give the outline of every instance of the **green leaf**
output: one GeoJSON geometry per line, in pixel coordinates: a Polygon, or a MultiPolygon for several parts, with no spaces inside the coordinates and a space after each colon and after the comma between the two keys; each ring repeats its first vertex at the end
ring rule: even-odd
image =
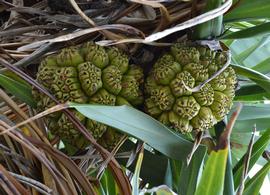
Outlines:
{"type": "MultiPolygon", "coordinates": [[[[164,184],[164,180],[166,173],[168,161],[168,159],[165,155],[159,154],[155,154],[149,151],[145,148],[144,152],[144,156],[143,160],[140,174],[140,178],[142,178],[144,182],[149,183],[150,186],[158,186],[164,184]]],[[[135,144],[129,140],[127,140],[121,147],[119,150],[120,154],[122,152],[130,151],[134,148],[135,144]]],[[[121,164],[126,166],[127,160],[128,159],[124,158],[120,158],[116,160],[121,164]]],[[[131,172],[135,172],[135,163],[132,163],[128,168],[131,172]]]]}
{"type": "Polygon", "coordinates": [[[233,131],[240,132],[252,132],[252,128],[256,123],[257,131],[262,131],[268,128],[270,128],[270,123],[269,125],[270,118],[261,118],[257,119],[243,120],[241,120],[236,122],[235,127],[234,125],[233,131]]]}
{"type": "Polygon", "coordinates": [[[244,76],[250,79],[256,83],[268,92],[270,92],[270,78],[267,76],[259,72],[246,67],[234,64],[232,64],[233,67],[237,74],[244,76]]]}
{"type": "Polygon", "coordinates": [[[261,103],[265,101],[266,100],[270,99],[270,94],[269,92],[265,92],[265,90],[258,85],[256,84],[248,84],[248,85],[241,83],[240,86],[240,90],[239,88],[236,92],[236,95],[234,99],[234,102],[239,102],[254,103],[261,103]]]}
{"type": "Polygon", "coordinates": [[[224,20],[225,22],[229,22],[239,20],[247,20],[253,18],[270,18],[270,11],[269,13],[270,7],[270,0],[244,0],[240,1],[236,1],[236,6],[232,6],[235,7],[232,9],[225,15],[224,20]]]}
{"type": "Polygon", "coordinates": [[[241,52],[241,53],[237,55],[233,55],[233,59],[232,57],[233,63],[234,61],[238,64],[241,65],[245,62],[243,61],[246,60],[253,52],[257,50],[260,44],[261,43],[257,43],[255,44],[241,52]]]}
{"type": "MultiPolygon", "coordinates": [[[[250,56],[268,43],[269,43],[270,39],[268,37],[264,37],[258,40],[257,40],[254,38],[253,37],[251,42],[252,42],[251,46],[248,46],[248,48],[245,48],[243,52],[242,50],[241,53],[237,55],[234,54],[233,57],[233,62],[234,60],[237,64],[244,65],[244,60],[245,60],[250,56]]],[[[239,44],[244,41],[238,41],[239,44]]]]}
{"type": "Polygon", "coordinates": [[[268,162],[263,168],[248,181],[246,183],[243,195],[252,195],[259,194],[261,187],[265,178],[269,172],[270,168],[270,162],[268,162]]]}
{"type": "Polygon", "coordinates": [[[10,93],[14,95],[16,97],[20,99],[20,100],[33,107],[37,106],[36,105],[35,101],[33,99],[32,94],[32,90],[30,86],[28,85],[26,85],[11,78],[2,74],[0,74],[0,86],[1,86],[10,93]]]}
{"type": "MultiPolygon", "coordinates": [[[[270,104],[258,103],[253,104],[249,103],[244,103],[244,105],[241,112],[238,117],[233,129],[234,132],[252,132],[254,124],[256,124],[257,131],[261,131],[270,128],[269,119],[270,121],[270,115],[269,111],[270,107],[270,104]]],[[[229,116],[233,113],[231,112],[230,111],[229,116]]]]}
{"type": "Polygon", "coordinates": [[[252,27],[242,30],[235,32],[231,32],[233,33],[226,34],[220,37],[220,39],[240,39],[252,37],[258,36],[262,36],[270,34],[270,22],[269,22],[262,24],[252,27]]]}
{"type": "Polygon", "coordinates": [[[2,74],[6,76],[6,77],[10,77],[9,78],[14,80],[25,85],[29,86],[30,87],[29,83],[27,82],[15,73],[9,70],[7,70],[2,73],[2,74]]]}
{"type": "Polygon", "coordinates": [[[99,189],[100,194],[108,195],[109,194],[118,194],[119,192],[119,190],[116,182],[114,178],[109,169],[105,169],[105,170],[101,178],[100,182],[101,186],[100,184],[99,189]]]}
{"type": "MultiPolygon", "coordinates": [[[[245,103],[243,107],[240,114],[239,115],[237,119],[237,121],[246,120],[256,119],[265,118],[270,118],[270,111],[269,113],[270,108],[270,104],[258,103],[257,104],[245,103]]],[[[232,112],[231,111],[229,115],[231,115],[232,112]]],[[[253,128],[253,127],[254,126],[250,127],[253,128]]]]}
{"type": "Polygon", "coordinates": [[[193,186],[197,186],[198,180],[199,180],[199,176],[202,170],[204,164],[204,160],[206,155],[206,150],[204,153],[196,151],[193,156],[191,161],[188,167],[186,161],[182,166],[180,174],[180,178],[178,194],[193,195],[194,195],[196,188],[193,186]]]}
{"type": "Polygon", "coordinates": [[[223,194],[224,184],[225,172],[227,160],[228,152],[228,148],[227,148],[220,150],[216,151],[212,151],[208,159],[200,181],[197,189],[195,193],[195,195],[204,195],[208,194],[215,195],[221,195],[223,194]]]}
{"type": "Polygon", "coordinates": [[[266,74],[270,72],[270,57],[268,58],[267,58],[255,66],[251,68],[254,70],[260,72],[264,74],[266,74]]]}
{"type": "MultiPolygon", "coordinates": [[[[251,135],[251,131],[247,132],[239,132],[233,131],[231,135],[230,144],[233,150],[232,151],[232,156],[237,159],[233,159],[236,160],[234,166],[238,163],[239,159],[241,159],[246,152],[248,148],[248,146],[250,142],[251,135]]],[[[253,128],[249,128],[253,130],[254,126],[253,128]]]]}
{"type": "Polygon", "coordinates": [[[206,155],[206,148],[204,152],[195,152],[189,165],[187,167],[187,162],[185,161],[179,161],[170,159],[168,165],[167,172],[165,177],[167,182],[164,183],[168,185],[168,186],[179,194],[192,195],[195,193],[195,189],[197,189],[193,187],[196,186],[199,179],[199,174],[200,176],[204,163],[204,159],[206,155]]]}
{"type": "MultiPolygon", "coordinates": [[[[270,142],[270,129],[267,129],[262,135],[254,144],[253,147],[249,164],[248,171],[254,166],[270,142]]],[[[244,159],[244,155],[238,162],[235,166],[233,170],[234,174],[234,183],[236,188],[239,186],[243,169],[244,159]]]]}
{"type": "Polygon", "coordinates": [[[225,178],[224,186],[224,190],[223,194],[228,195],[234,195],[234,182],[232,170],[232,165],[231,150],[229,145],[228,147],[228,156],[226,165],[225,178]]]}
{"type": "Polygon", "coordinates": [[[180,173],[182,166],[182,165],[184,162],[185,161],[181,161],[170,159],[168,159],[167,172],[166,170],[165,180],[165,184],[169,187],[175,191],[178,191],[180,180],[180,173]]]}
{"type": "MultiPolygon", "coordinates": [[[[232,62],[236,64],[251,68],[252,68],[269,57],[270,53],[270,46],[269,42],[270,40],[269,36],[265,36],[267,37],[251,37],[247,39],[240,39],[236,40],[229,46],[232,54],[232,62]]],[[[226,44],[229,41],[225,41],[226,44]]]]}
{"type": "Polygon", "coordinates": [[[236,96],[239,96],[250,95],[264,93],[265,91],[265,90],[256,84],[250,84],[248,85],[242,85],[240,89],[236,91],[236,96]]]}
{"type": "MultiPolygon", "coordinates": [[[[70,103],[69,106],[76,109],[85,116],[92,119],[97,121],[108,125],[118,129],[123,132],[133,136],[139,139],[144,141],[152,147],[164,154],[174,159],[182,160],[186,159],[192,148],[193,144],[182,137],[178,134],[172,131],[167,127],[153,118],[146,114],[140,111],[129,106],[108,106],[98,105],[76,104],[70,103]]],[[[204,151],[204,147],[201,146],[197,149],[200,151],[204,151]]]]}
{"type": "Polygon", "coordinates": [[[247,102],[261,102],[267,99],[270,99],[270,93],[265,92],[257,93],[255,92],[254,94],[253,91],[250,91],[251,94],[249,95],[245,95],[239,96],[239,95],[234,98],[234,101],[247,102]]]}
{"type": "MultiPolygon", "coordinates": [[[[236,29],[241,29],[241,30],[249,28],[254,26],[256,24],[251,23],[254,21],[258,21],[256,19],[255,20],[249,21],[243,21],[235,22],[227,24],[227,26],[231,27],[228,29],[231,30],[231,28],[236,29]]],[[[259,24],[257,23],[258,26],[260,24],[264,22],[260,22],[259,24]]]]}
{"type": "Polygon", "coordinates": [[[135,195],[139,195],[140,176],[140,172],[142,164],[143,158],[144,155],[143,150],[141,150],[138,156],[138,157],[135,170],[134,174],[131,181],[132,190],[132,194],[135,195]]]}
{"type": "MultiPolygon", "coordinates": [[[[216,37],[221,35],[223,27],[222,21],[223,19],[223,15],[221,15],[221,16],[201,24],[195,27],[194,32],[193,38],[196,39],[206,39],[210,37],[216,37]]],[[[204,13],[205,12],[212,10],[221,6],[223,2],[223,0],[208,0],[206,5],[204,9],[204,13]]]]}

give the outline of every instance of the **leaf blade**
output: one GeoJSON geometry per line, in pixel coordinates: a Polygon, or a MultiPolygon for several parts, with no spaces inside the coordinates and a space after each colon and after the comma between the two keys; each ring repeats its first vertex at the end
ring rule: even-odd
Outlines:
{"type": "Polygon", "coordinates": [[[234,5],[236,5],[235,8],[228,12],[227,13],[224,18],[225,23],[226,22],[229,22],[239,20],[247,20],[253,18],[269,18],[270,16],[270,11],[269,13],[270,5],[270,0],[253,0],[251,1],[241,1],[237,4],[234,5]]]}
{"type": "Polygon", "coordinates": [[[32,95],[32,91],[31,87],[17,81],[9,77],[2,74],[0,74],[0,85],[7,90],[7,91],[15,96],[24,102],[31,106],[35,107],[36,104],[34,100],[33,99],[32,95]]]}
{"type": "Polygon", "coordinates": [[[220,150],[216,151],[212,151],[206,163],[205,169],[203,172],[201,180],[195,193],[195,195],[203,195],[207,194],[216,195],[221,195],[223,194],[224,184],[225,172],[227,160],[228,152],[228,148],[227,148],[220,150]]]}
{"type": "Polygon", "coordinates": [[[270,92],[270,78],[267,76],[259,72],[254,70],[240,65],[234,64],[232,64],[232,66],[236,72],[238,74],[246,77],[250,79],[256,83],[268,92],[270,92]]]}
{"type": "Polygon", "coordinates": [[[268,162],[259,172],[248,181],[246,183],[246,187],[244,191],[243,195],[250,195],[259,194],[259,192],[263,183],[264,180],[268,173],[270,169],[270,162],[268,162]]]}
{"type": "Polygon", "coordinates": [[[242,39],[251,37],[260,36],[264,36],[270,34],[270,22],[268,22],[266,23],[252,27],[242,30],[236,32],[228,33],[230,34],[225,34],[219,38],[222,39],[242,39]]]}
{"type": "Polygon", "coordinates": [[[199,178],[200,173],[202,170],[204,164],[204,160],[206,156],[206,150],[204,153],[196,151],[192,158],[192,159],[188,167],[186,163],[182,166],[180,174],[179,190],[179,194],[192,195],[194,194],[196,189],[194,186],[198,186],[197,185],[199,178]]]}
{"type": "MultiPolygon", "coordinates": [[[[110,106],[96,105],[78,104],[70,103],[69,106],[78,110],[82,114],[89,118],[108,125],[118,129],[139,139],[144,141],[157,150],[166,155],[174,159],[182,160],[186,159],[192,148],[193,144],[172,131],[168,128],[159,122],[148,115],[133,108],[128,106],[110,106]]],[[[201,151],[205,148],[201,146],[197,149],[201,151]]]]}
{"type": "Polygon", "coordinates": [[[138,156],[138,160],[137,160],[134,174],[131,181],[132,189],[132,194],[135,195],[139,195],[139,185],[140,173],[143,160],[144,154],[143,150],[142,148],[138,156]]]}
{"type": "MultiPolygon", "coordinates": [[[[270,129],[267,129],[262,135],[254,144],[253,147],[249,164],[248,171],[253,167],[260,157],[264,151],[267,146],[269,145],[270,141],[270,129]]],[[[242,157],[235,166],[233,170],[234,174],[234,181],[235,187],[238,187],[240,183],[242,171],[243,171],[243,167],[244,157],[242,157]]]]}

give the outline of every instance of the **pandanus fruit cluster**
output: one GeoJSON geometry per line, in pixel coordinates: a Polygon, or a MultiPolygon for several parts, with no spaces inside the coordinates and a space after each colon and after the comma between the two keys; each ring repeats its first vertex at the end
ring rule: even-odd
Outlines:
{"type": "MultiPolygon", "coordinates": [[[[107,105],[114,106],[125,105],[136,106],[143,103],[143,99],[142,86],[144,77],[142,69],[138,66],[129,63],[128,56],[118,49],[114,47],[104,48],[93,43],[89,42],[88,43],[75,47],[66,48],[60,51],[58,54],[49,56],[42,61],[37,74],[37,81],[43,85],[47,89],[62,103],[68,102],[107,105]]],[[[54,134],[58,136],[63,140],[74,146],[81,148],[88,144],[86,140],[83,136],[73,125],[68,119],[66,115],[61,112],[48,116],[46,121],[50,131],[54,134]]],[[[112,148],[122,135],[114,129],[105,125],[85,117],[73,109],[75,115],[86,127],[98,141],[108,148],[112,148]]],[[[38,108],[45,109],[53,106],[54,102],[48,97],[40,94],[34,89],[34,95],[38,102],[38,108]]]]}
{"type": "MultiPolygon", "coordinates": [[[[141,67],[130,63],[127,55],[115,47],[102,47],[90,42],[78,46],[62,49],[59,53],[46,57],[41,63],[37,75],[37,81],[53,94],[61,103],[69,102],[106,105],[115,106],[125,105],[137,107],[144,104],[144,111],[166,125],[174,129],[179,132],[184,133],[195,131],[203,131],[214,126],[217,122],[222,120],[231,108],[235,92],[235,86],[237,81],[235,71],[230,67],[226,68],[223,72],[202,87],[199,91],[193,92],[190,90],[206,80],[223,67],[227,60],[227,56],[222,51],[213,51],[205,46],[190,46],[177,43],[170,48],[170,51],[161,56],[153,66],[150,72],[145,76],[141,67]]],[[[62,112],[58,112],[47,116],[46,121],[48,128],[51,132],[70,144],[80,148],[86,146],[88,143],[82,134],[79,132],[62,112]]],[[[118,142],[122,134],[113,128],[106,125],[87,118],[76,111],[72,110],[75,115],[101,144],[110,149],[118,142]]],[[[38,110],[43,110],[51,107],[56,104],[46,96],[34,89],[33,93],[38,103],[38,110]]]]}
{"type": "Polygon", "coordinates": [[[180,44],[176,44],[171,47],[170,51],[162,56],[154,65],[146,80],[145,91],[147,96],[145,100],[145,108],[148,113],[164,124],[171,127],[179,132],[184,133],[195,131],[203,131],[212,127],[218,122],[222,120],[231,108],[235,92],[235,86],[237,82],[236,75],[233,68],[229,67],[211,81],[207,83],[198,91],[192,93],[192,89],[208,79],[225,65],[227,61],[227,57],[224,52],[213,51],[204,46],[187,46],[180,44]]]}

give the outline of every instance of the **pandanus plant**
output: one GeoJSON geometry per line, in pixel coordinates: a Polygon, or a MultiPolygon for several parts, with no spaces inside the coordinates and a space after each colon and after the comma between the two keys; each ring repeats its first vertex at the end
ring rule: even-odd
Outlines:
{"type": "MultiPolygon", "coordinates": [[[[24,81],[10,74],[0,75],[0,85],[16,97],[35,108],[32,113],[43,113],[13,127],[12,122],[1,115],[1,140],[0,149],[2,153],[0,171],[2,175],[0,193],[15,191],[36,193],[36,189],[43,193],[68,194],[155,194],[211,195],[258,194],[264,180],[270,169],[268,146],[270,142],[269,107],[269,98],[270,78],[266,75],[270,72],[268,40],[270,0],[237,1],[225,0],[163,1],[111,1],[80,1],[79,6],[72,0],[70,6],[62,6],[63,1],[47,1],[51,11],[65,12],[64,16],[55,15],[55,24],[61,23],[60,33],[67,33],[74,29],[66,27],[73,19],[80,22],[71,25],[81,28],[89,28],[89,23],[95,28],[79,30],[66,35],[43,41],[36,39],[37,43],[26,45],[11,55],[5,55],[19,44],[0,44],[7,53],[1,54],[0,62],[26,80],[24,81]],[[38,65],[35,81],[16,67],[27,64],[36,65],[37,59],[32,60],[33,54],[38,56],[47,49],[53,54],[43,56],[38,65]],[[11,63],[16,57],[21,56],[40,45],[40,49],[21,61],[15,62],[13,66],[2,60],[2,56],[11,63]],[[252,177],[248,174],[257,162],[264,166],[252,177]],[[93,17],[92,21],[78,9],[91,9],[85,13],[93,17]],[[34,124],[34,120],[45,115],[41,123],[34,124]],[[101,32],[103,37],[89,35],[97,31],[101,32]],[[102,26],[104,17],[108,18],[108,25],[102,26]],[[116,35],[112,29],[118,30],[121,35],[116,35]],[[30,121],[26,128],[20,127],[30,121]],[[55,50],[51,45],[62,48],[55,50]],[[256,130],[261,132],[252,134],[256,130]]],[[[35,17],[39,12],[33,8],[25,14],[26,10],[16,6],[10,10],[21,12],[28,20],[30,14],[34,15],[30,22],[23,22],[28,25],[53,20],[46,11],[39,17],[35,17]]],[[[24,119],[27,119],[4,94],[3,90],[0,91],[6,103],[24,119]]],[[[1,39],[10,41],[9,31],[0,32],[1,39]]],[[[5,6],[12,8],[12,4],[2,1],[5,6]]],[[[25,35],[21,37],[24,43],[25,35]]],[[[45,34],[54,30],[50,29],[45,34]]]]}
{"type": "MultiPolygon", "coordinates": [[[[56,54],[49,56],[42,61],[37,76],[37,81],[50,91],[62,104],[67,101],[82,104],[121,106],[125,105],[129,106],[123,114],[135,118],[131,107],[135,106],[162,123],[164,136],[170,137],[168,130],[164,130],[164,126],[191,141],[195,141],[192,147],[185,148],[186,152],[177,152],[183,156],[187,155],[188,161],[182,164],[182,169],[187,168],[190,174],[194,174],[198,176],[198,172],[191,170],[191,165],[201,158],[205,158],[205,150],[200,144],[201,137],[206,134],[216,136],[216,140],[204,138],[202,142],[208,146],[209,157],[201,180],[197,178],[198,188],[192,190],[188,189],[173,189],[183,194],[205,194],[207,189],[212,194],[218,194],[224,189],[224,193],[234,193],[231,185],[229,190],[224,188],[224,175],[226,166],[222,160],[226,159],[229,164],[228,152],[229,148],[228,141],[224,146],[223,142],[228,139],[232,129],[219,127],[223,133],[217,131],[213,134],[211,129],[217,129],[217,124],[221,125],[233,105],[233,101],[238,84],[236,72],[230,64],[231,60],[230,50],[225,47],[221,47],[219,41],[214,41],[214,45],[220,46],[212,48],[213,40],[224,33],[222,20],[223,16],[219,17],[194,27],[192,33],[188,35],[190,39],[180,43],[173,42],[168,51],[161,52],[149,70],[145,71],[139,66],[129,64],[129,57],[123,52],[115,47],[102,47],[90,42],[75,47],[65,48],[56,54]],[[216,179],[217,188],[206,185],[204,181],[212,171],[221,171],[222,177],[216,179]],[[197,153],[202,152],[203,156],[197,153]]],[[[132,135],[144,141],[157,150],[165,152],[150,140],[142,136],[144,132],[132,131],[130,127],[121,128],[121,116],[119,126],[112,123],[105,124],[103,120],[97,121],[89,111],[82,111],[74,105],[77,110],[71,110],[99,143],[109,150],[113,150],[123,135],[121,131],[132,135]]],[[[65,114],[59,112],[48,116],[46,121],[51,132],[67,143],[81,149],[86,147],[90,144],[81,133],[76,130],[65,114]]],[[[34,90],[34,95],[38,103],[38,109],[43,110],[55,105],[50,99],[34,90]]],[[[222,2],[209,0],[203,11],[210,11],[221,6],[222,2]]],[[[135,126],[143,120],[141,116],[139,120],[131,119],[128,122],[135,126]]],[[[186,147],[184,143],[178,143],[176,150],[186,147]]],[[[211,175],[210,181],[215,180],[216,173],[211,175]]],[[[232,125],[234,119],[232,118],[228,125],[232,125]]],[[[115,106],[116,112],[120,108],[115,106]]],[[[185,178],[182,174],[181,182],[185,178]]],[[[163,142],[165,146],[170,143],[163,142]]],[[[157,137],[160,142],[164,141],[157,137]]],[[[175,154],[170,156],[175,158],[175,154]]]]}

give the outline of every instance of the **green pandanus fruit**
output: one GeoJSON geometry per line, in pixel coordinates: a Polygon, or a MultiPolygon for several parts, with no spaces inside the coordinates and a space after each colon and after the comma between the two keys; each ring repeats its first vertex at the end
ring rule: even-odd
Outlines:
{"type": "MultiPolygon", "coordinates": [[[[91,42],[89,42],[82,45],[63,49],[57,54],[48,56],[42,61],[37,74],[37,81],[52,93],[57,99],[61,103],[69,102],[97,104],[114,106],[121,105],[137,106],[143,103],[143,94],[141,90],[144,78],[143,71],[139,66],[133,65],[129,65],[129,59],[123,52],[118,49],[113,47],[109,48],[105,48],[97,45],[91,42]]],[[[58,112],[48,116],[46,121],[51,132],[59,137],[63,140],[72,145],[81,148],[88,145],[87,141],[62,112],[58,112]]],[[[110,149],[118,142],[122,135],[114,129],[96,121],[88,119],[73,109],[72,111],[75,115],[86,127],[99,142],[110,149]]],[[[45,96],[37,92],[37,90],[33,90],[34,96],[36,98],[39,111],[52,107],[55,103],[45,96]]]]}
{"type": "Polygon", "coordinates": [[[236,75],[232,67],[227,67],[224,71],[202,87],[199,91],[193,92],[190,90],[211,77],[214,74],[224,66],[227,61],[227,56],[221,51],[214,51],[205,46],[190,46],[177,43],[171,47],[171,51],[165,54],[155,63],[146,80],[145,85],[145,92],[146,96],[145,103],[145,111],[154,117],[164,124],[182,133],[203,131],[212,127],[218,122],[222,120],[231,108],[235,92],[235,88],[237,81],[236,75]]]}

